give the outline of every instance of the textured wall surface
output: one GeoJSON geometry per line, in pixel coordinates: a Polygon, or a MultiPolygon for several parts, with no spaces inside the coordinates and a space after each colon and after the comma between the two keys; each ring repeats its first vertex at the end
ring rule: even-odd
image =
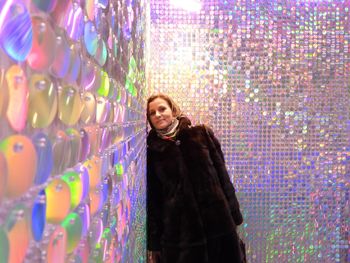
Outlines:
{"type": "Polygon", "coordinates": [[[145,83],[145,71],[144,48],[148,6],[147,1],[115,0],[35,0],[31,1],[13,0],[6,1],[0,0],[0,262],[145,262],[145,256],[145,118],[144,109],[145,83]]]}
{"type": "Polygon", "coordinates": [[[195,123],[202,122],[212,125],[221,141],[229,170],[238,193],[245,219],[239,231],[247,244],[249,262],[346,262],[350,261],[349,244],[350,206],[349,202],[350,174],[350,34],[349,1],[287,1],[193,0],[183,1],[151,0],[151,32],[149,68],[149,92],[162,91],[174,97],[195,123]]]}

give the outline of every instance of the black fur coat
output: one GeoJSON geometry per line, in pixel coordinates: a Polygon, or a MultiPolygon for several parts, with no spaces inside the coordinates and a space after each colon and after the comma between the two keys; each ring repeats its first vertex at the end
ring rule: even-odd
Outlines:
{"type": "Polygon", "coordinates": [[[147,138],[147,240],[147,249],[153,251],[159,251],[167,247],[173,247],[182,248],[205,244],[208,239],[218,237],[236,231],[236,225],[240,225],[243,221],[234,189],[226,169],[222,151],[219,143],[211,129],[204,126],[192,126],[188,118],[182,117],[180,121],[179,131],[175,140],[168,140],[160,138],[154,130],[150,131],[147,138]]]}

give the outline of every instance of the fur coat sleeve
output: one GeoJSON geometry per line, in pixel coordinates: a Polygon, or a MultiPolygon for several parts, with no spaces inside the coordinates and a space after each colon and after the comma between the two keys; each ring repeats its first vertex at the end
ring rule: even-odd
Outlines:
{"type": "Polygon", "coordinates": [[[215,136],[213,132],[208,126],[203,127],[206,129],[208,143],[208,147],[210,151],[210,155],[216,168],[217,172],[222,188],[230,206],[231,214],[233,218],[236,225],[240,225],[243,221],[243,217],[240,211],[239,203],[236,196],[234,187],[230,179],[229,175],[225,166],[225,162],[223,153],[221,149],[221,146],[218,140],[215,136]]]}
{"type": "Polygon", "coordinates": [[[147,190],[148,188],[147,195],[147,212],[148,216],[147,221],[147,250],[152,251],[161,251],[162,223],[162,213],[163,209],[161,199],[162,201],[162,186],[158,178],[154,174],[154,169],[153,164],[150,159],[150,154],[147,154],[147,190]]]}

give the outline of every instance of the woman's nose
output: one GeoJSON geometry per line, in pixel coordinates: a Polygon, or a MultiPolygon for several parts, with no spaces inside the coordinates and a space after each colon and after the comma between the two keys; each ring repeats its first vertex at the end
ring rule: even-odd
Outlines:
{"type": "Polygon", "coordinates": [[[158,111],[157,110],[155,115],[158,117],[161,116],[160,112],[158,111]]]}

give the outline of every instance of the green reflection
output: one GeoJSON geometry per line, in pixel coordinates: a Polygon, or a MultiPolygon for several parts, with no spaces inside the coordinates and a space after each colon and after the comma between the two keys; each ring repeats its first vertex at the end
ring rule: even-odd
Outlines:
{"type": "Polygon", "coordinates": [[[61,224],[62,227],[66,230],[67,234],[67,252],[70,253],[74,251],[80,241],[82,232],[82,223],[80,218],[78,214],[74,213],[70,213],[64,220],[61,224]]]}
{"type": "Polygon", "coordinates": [[[70,190],[71,196],[71,209],[75,209],[79,204],[81,200],[83,191],[83,188],[82,183],[80,177],[78,173],[74,171],[68,171],[70,172],[66,172],[62,177],[62,181],[63,179],[68,185],[70,190]]]}

